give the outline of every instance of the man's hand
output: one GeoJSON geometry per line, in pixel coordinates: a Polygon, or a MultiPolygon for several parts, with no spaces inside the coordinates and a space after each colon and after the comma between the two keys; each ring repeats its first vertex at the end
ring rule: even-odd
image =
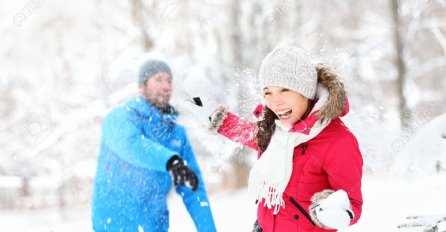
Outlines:
{"type": "Polygon", "coordinates": [[[173,181],[174,185],[178,185],[179,184],[183,187],[187,185],[193,190],[191,191],[196,191],[198,187],[199,183],[198,179],[194,171],[193,171],[188,167],[184,164],[183,160],[178,156],[174,155],[167,163],[167,169],[171,174],[173,177],[173,181]]]}

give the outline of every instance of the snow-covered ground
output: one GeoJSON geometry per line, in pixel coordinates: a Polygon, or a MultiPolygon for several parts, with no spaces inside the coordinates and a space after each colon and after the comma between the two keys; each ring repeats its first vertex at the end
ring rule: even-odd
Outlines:
{"type": "MultiPolygon", "coordinates": [[[[405,216],[426,215],[433,215],[446,213],[445,205],[446,187],[445,183],[446,172],[431,176],[408,180],[366,175],[363,179],[363,195],[364,199],[363,214],[358,224],[342,231],[345,232],[392,231],[423,231],[422,228],[398,230],[397,226],[405,221],[405,216]]],[[[0,231],[15,232],[23,231],[34,232],[68,232],[91,231],[89,205],[62,210],[57,209],[40,211],[0,211],[0,231]]],[[[219,232],[250,231],[255,215],[256,207],[245,189],[235,192],[227,193],[211,197],[211,205],[219,232]]],[[[169,202],[171,214],[171,232],[193,232],[195,229],[179,197],[173,194],[169,202]]],[[[439,231],[446,231],[446,224],[445,227],[439,228],[439,231]]]]}

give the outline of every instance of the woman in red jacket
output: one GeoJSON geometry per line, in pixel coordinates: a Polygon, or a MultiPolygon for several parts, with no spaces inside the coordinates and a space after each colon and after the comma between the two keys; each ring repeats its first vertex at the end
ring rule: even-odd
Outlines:
{"type": "Polygon", "coordinates": [[[251,170],[247,189],[256,197],[258,205],[257,219],[254,231],[273,232],[327,231],[341,229],[357,222],[361,213],[362,203],[361,182],[363,161],[356,138],[339,118],[348,112],[348,103],[345,90],[337,75],[324,65],[313,66],[307,54],[301,49],[294,47],[278,47],[268,54],[263,61],[260,69],[259,78],[266,105],[257,108],[255,114],[263,116],[256,122],[250,122],[231,113],[224,107],[219,107],[212,117],[210,129],[228,138],[257,150],[259,158],[251,170]]]}

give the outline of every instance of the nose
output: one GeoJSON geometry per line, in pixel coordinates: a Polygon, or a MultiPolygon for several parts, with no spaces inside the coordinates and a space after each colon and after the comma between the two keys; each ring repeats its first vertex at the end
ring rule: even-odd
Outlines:
{"type": "Polygon", "coordinates": [[[165,92],[169,92],[172,90],[172,86],[171,83],[166,81],[167,82],[163,82],[162,86],[161,86],[163,91],[165,92]]]}
{"type": "Polygon", "coordinates": [[[279,96],[272,96],[271,100],[270,98],[271,102],[271,107],[272,105],[274,109],[275,108],[282,106],[280,105],[283,105],[283,102],[281,97],[279,96]]]}
{"type": "Polygon", "coordinates": [[[274,96],[274,95],[266,99],[267,102],[266,102],[269,107],[273,110],[277,109],[278,108],[283,105],[283,99],[278,96],[274,96]]]}

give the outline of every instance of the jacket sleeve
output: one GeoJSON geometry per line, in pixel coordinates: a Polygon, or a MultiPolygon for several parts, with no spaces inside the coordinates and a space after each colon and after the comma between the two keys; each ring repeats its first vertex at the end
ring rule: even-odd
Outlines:
{"type": "Polygon", "coordinates": [[[241,143],[241,144],[249,147],[255,150],[259,150],[256,142],[255,141],[255,132],[256,124],[246,119],[239,117],[236,115],[228,112],[226,117],[219,129],[218,132],[220,134],[235,142],[241,143]]]}
{"type": "Polygon", "coordinates": [[[330,185],[334,191],[341,189],[345,191],[348,195],[352,209],[354,213],[354,217],[350,224],[356,223],[359,219],[361,215],[363,201],[361,189],[361,185],[363,162],[362,156],[360,152],[358,143],[354,135],[348,132],[343,135],[339,136],[328,150],[328,151],[324,165],[325,170],[328,175],[330,185]]]}
{"type": "Polygon", "coordinates": [[[138,128],[132,121],[131,116],[126,110],[119,108],[112,111],[105,119],[103,125],[103,140],[108,147],[118,156],[124,160],[136,166],[161,171],[166,171],[166,165],[168,160],[177,153],[144,136],[140,128],[138,128]]]}
{"type": "Polygon", "coordinates": [[[188,140],[187,136],[185,132],[182,133],[184,134],[183,143],[182,154],[180,154],[183,160],[187,163],[188,167],[192,169],[196,174],[199,180],[199,184],[198,188],[195,192],[190,189],[186,187],[176,186],[176,190],[179,195],[183,197],[183,201],[190,215],[193,220],[198,232],[215,232],[216,229],[211,210],[204,183],[199,166],[197,162],[192,148],[188,140]]]}

